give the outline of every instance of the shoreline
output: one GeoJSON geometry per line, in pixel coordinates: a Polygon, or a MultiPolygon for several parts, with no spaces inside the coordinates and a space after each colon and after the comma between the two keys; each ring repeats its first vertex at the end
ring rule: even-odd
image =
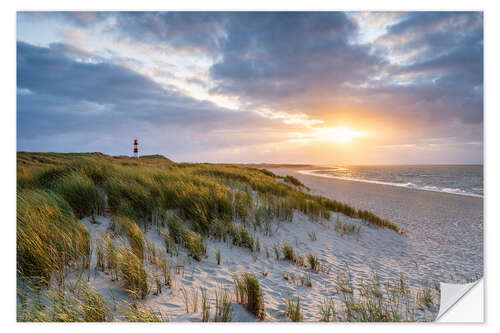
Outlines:
{"type": "Polygon", "coordinates": [[[419,190],[411,188],[325,177],[299,173],[305,168],[269,168],[268,170],[280,176],[292,175],[312,190],[308,193],[322,196],[348,204],[356,208],[370,211],[382,218],[392,221],[407,232],[405,241],[417,252],[415,261],[423,280],[432,278],[435,273],[439,273],[441,282],[453,281],[452,275],[457,271],[464,276],[470,277],[477,273],[482,277],[483,271],[483,198],[470,196],[458,195],[453,193],[419,190]]]}
{"type": "Polygon", "coordinates": [[[318,171],[322,171],[322,169],[315,169],[311,170],[296,170],[297,173],[310,176],[341,180],[348,181],[365,183],[397,187],[409,189],[413,190],[435,192],[440,193],[471,197],[479,198],[484,199],[484,195],[482,195],[466,192],[463,193],[448,191],[426,188],[410,187],[403,184],[372,180],[356,178],[343,177],[326,174],[319,174],[314,172],[318,171]]]}

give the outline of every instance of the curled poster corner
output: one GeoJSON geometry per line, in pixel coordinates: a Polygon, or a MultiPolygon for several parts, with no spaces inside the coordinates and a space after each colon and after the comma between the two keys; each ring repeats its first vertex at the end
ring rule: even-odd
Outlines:
{"type": "Polygon", "coordinates": [[[483,322],[483,280],[480,279],[474,282],[466,284],[458,284],[440,283],[440,310],[435,320],[439,322],[483,322]],[[479,294],[473,296],[475,297],[467,300],[467,294],[477,285],[480,287],[479,294]],[[471,302],[475,304],[463,304],[471,302]],[[456,314],[451,312],[455,312],[455,308],[457,308],[456,314]],[[464,318],[463,314],[468,314],[464,318]]]}

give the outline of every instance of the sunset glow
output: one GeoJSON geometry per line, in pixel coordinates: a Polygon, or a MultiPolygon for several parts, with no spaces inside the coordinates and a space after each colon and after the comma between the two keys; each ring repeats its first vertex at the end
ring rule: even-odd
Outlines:
{"type": "Polygon", "coordinates": [[[364,136],[367,134],[364,132],[352,130],[346,127],[338,127],[330,130],[330,138],[335,142],[342,143],[346,143],[351,142],[353,139],[364,136]]]}

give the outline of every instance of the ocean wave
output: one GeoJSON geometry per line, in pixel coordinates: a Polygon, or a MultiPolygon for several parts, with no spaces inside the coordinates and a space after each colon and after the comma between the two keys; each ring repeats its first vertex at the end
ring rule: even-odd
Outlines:
{"type": "MultiPolygon", "coordinates": [[[[405,183],[399,183],[366,179],[356,178],[350,177],[336,176],[329,174],[323,173],[328,170],[323,169],[319,170],[299,170],[298,172],[302,174],[320,177],[338,179],[352,181],[393,186],[398,187],[402,187],[420,190],[447,193],[466,196],[477,197],[482,198],[484,196],[476,193],[468,192],[458,188],[441,188],[436,186],[424,185],[426,186],[417,185],[413,183],[409,182],[405,183]]],[[[338,169],[332,169],[333,171],[338,169]]]]}

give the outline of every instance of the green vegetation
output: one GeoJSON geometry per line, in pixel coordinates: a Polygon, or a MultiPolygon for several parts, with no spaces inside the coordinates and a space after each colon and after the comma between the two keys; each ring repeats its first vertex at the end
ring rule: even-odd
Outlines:
{"type": "Polygon", "coordinates": [[[408,287],[408,283],[402,275],[399,281],[389,282],[382,283],[376,273],[372,273],[369,279],[360,281],[359,288],[354,289],[349,268],[346,264],[346,272],[338,274],[335,280],[337,293],[340,297],[341,301],[341,306],[337,308],[334,303],[333,299],[326,300],[320,309],[320,316],[322,321],[329,321],[333,320],[363,322],[386,322],[415,321],[417,311],[424,311],[430,309],[433,305],[433,294],[431,288],[427,283],[423,289],[417,290],[414,295],[408,287]]]}
{"type": "MultiPolygon", "coordinates": [[[[164,226],[170,218],[165,212],[176,209],[181,224],[196,234],[183,231],[183,235],[177,234],[176,242],[190,247],[195,258],[200,259],[204,255],[202,243],[198,239],[208,236],[223,238],[231,234],[233,244],[254,249],[253,239],[245,228],[247,221],[252,218],[253,227],[268,234],[272,233],[271,224],[273,220],[292,221],[294,210],[299,210],[315,221],[321,218],[330,218],[330,212],[339,212],[351,217],[359,217],[370,223],[401,232],[397,226],[366,211],[360,211],[339,202],[301,192],[284,183],[277,181],[275,176],[263,170],[226,165],[200,164],[174,164],[170,160],[156,156],[137,160],[125,157],[113,157],[98,153],[81,154],[31,153],[19,152],[18,157],[18,202],[33,197],[32,191],[36,191],[52,198],[53,203],[65,212],[69,219],[102,212],[107,205],[113,215],[127,218],[146,227],[154,222],[164,226]],[[234,220],[243,222],[243,227],[234,226],[234,220]],[[190,222],[188,227],[184,221],[190,222]]],[[[289,181],[296,184],[290,176],[289,181]]]]}
{"type": "Polygon", "coordinates": [[[300,284],[301,286],[305,286],[311,288],[312,286],[312,282],[309,274],[305,274],[300,277],[300,284]]]}
{"type": "Polygon", "coordinates": [[[284,243],[282,246],[282,248],[283,256],[284,260],[288,260],[293,262],[297,259],[296,258],[293,247],[289,244],[288,243],[284,243]]]}
{"type": "Polygon", "coordinates": [[[135,303],[130,304],[126,302],[122,312],[122,313],[126,320],[130,322],[167,322],[169,321],[168,317],[163,315],[161,312],[156,312],[149,307],[135,303]]]}
{"type": "Polygon", "coordinates": [[[349,222],[342,221],[338,218],[335,223],[334,230],[340,233],[341,237],[342,236],[346,234],[359,234],[361,229],[357,224],[349,222]]]}
{"type": "Polygon", "coordinates": [[[417,294],[416,297],[416,301],[418,309],[423,310],[426,308],[430,308],[433,304],[434,302],[431,288],[428,283],[427,281],[425,287],[420,290],[417,294]]]}
{"type": "Polygon", "coordinates": [[[207,290],[203,288],[200,288],[201,292],[201,302],[202,310],[201,308],[202,318],[202,322],[208,322],[210,318],[210,306],[207,293],[207,290]]]}
{"type": "Polygon", "coordinates": [[[384,219],[381,218],[368,211],[364,210],[358,210],[357,215],[359,218],[364,220],[369,223],[382,227],[383,227],[394,230],[396,232],[402,234],[406,233],[396,225],[388,220],[384,219]]]}
{"type": "Polygon", "coordinates": [[[319,271],[320,267],[320,263],[318,257],[310,253],[307,256],[307,260],[311,269],[314,271],[319,271]]]}
{"type": "Polygon", "coordinates": [[[262,319],[265,317],[265,312],[263,298],[259,283],[256,277],[250,273],[246,272],[237,277],[234,278],[235,289],[235,293],[237,301],[241,304],[245,306],[247,310],[254,314],[257,318],[262,319]]]}
{"type": "Polygon", "coordinates": [[[177,243],[182,244],[185,248],[189,250],[194,259],[200,262],[202,258],[206,253],[206,247],[203,239],[200,235],[186,227],[183,223],[178,217],[174,215],[169,218],[167,223],[169,231],[169,235],[165,242],[167,243],[169,238],[173,239],[177,243]]]}
{"type": "Polygon", "coordinates": [[[51,290],[43,296],[39,294],[39,288],[35,285],[31,285],[27,287],[28,291],[39,295],[30,299],[23,297],[17,316],[17,321],[44,322],[103,322],[112,320],[112,316],[110,312],[109,308],[101,294],[97,290],[89,288],[85,285],[77,285],[73,288],[63,290],[59,289],[51,290]]]}
{"type": "Polygon", "coordinates": [[[252,252],[254,249],[254,239],[249,233],[247,229],[243,226],[234,226],[230,225],[229,230],[230,231],[228,231],[232,241],[232,244],[238,246],[250,249],[252,252]]]}
{"type": "Polygon", "coordinates": [[[320,307],[320,321],[325,322],[327,322],[336,321],[337,317],[337,312],[335,308],[335,303],[333,297],[326,297],[323,301],[322,305],[320,307]]]}
{"type": "Polygon", "coordinates": [[[118,265],[119,263],[118,252],[110,236],[106,233],[104,237],[105,249],[105,256],[108,270],[110,270],[111,274],[111,278],[113,281],[118,279],[118,265]]]}
{"type": "Polygon", "coordinates": [[[120,231],[124,233],[129,241],[130,246],[135,255],[142,261],[144,257],[144,239],[143,234],[137,224],[128,218],[124,216],[118,216],[120,217],[115,217],[118,221],[118,226],[119,224],[120,231]]]}
{"type": "Polygon", "coordinates": [[[292,176],[288,175],[286,176],[285,176],[283,180],[287,183],[289,183],[297,187],[301,187],[307,190],[311,190],[296,178],[292,176]]]}
{"type": "MultiPolygon", "coordinates": [[[[261,232],[269,236],[284,222],[292,222],[296,211],[306,214],[312,222],[330,218],[332,211],[400,232],[397,226],[366,211],[361,211],[339,202],[299,191],[295,187],[305,187],[296,179],[290,176],[282,181],[269,171],[233,165],[175,163],[161,156],[144,156],[139,160],[123,156],[114,157],[98,153],[77,153],[67,154],[18,152],[17,157],[17,268],[19,280],[43,289],[55,286],[64,291],[67,276],[78,276],[79,282],[85,271],[90,280],[90,259],[93,250],[96,258],[94,269],[110,276],[112,281],[118,280],[135,299],[142,299],[150,293],[148,282],[155,286],[156,294],[161,292],[160,276],[167,286],[172,288],[173,282],[171,270],[166,261],[166,254],[145,241],[142,230],[156,229],[164,238],[166,253],[176,256],[184,247],[195,260],[200,261],[206,256],[206,238],[225,241],[253,252],[256,257],[262,246],[255,233],[261,232]],[[110,227],[93,246],[86,228],[79,218],[105,214],[111,214],[112,222],[110,227]],[[162,273],[152,272],[149,277],[144,265],[150,263],[162,273]],[[113,240],[118,236],[126,238],[128,245],[113,240]]],[[[266,315],[258,280],[247,272],[235,280],[240,302],[260,319],[266,315]]],[[[45,316],[43,311],[37,312],[40,317],[25,315],[33,320],[81,320],[81,318],[102,319],[104,311],[94,314],[66,307],[71,313],[65,313],[61,295],[53,298],[55,310],[62,312],[60,316],[45,316]]],[[[125,311],[127,320],[152,321],[165,319],[145,308],[134,305],[125,311]]],[[[290,244],[272,248],[277,259],[284,258],[304,267],[305,257],[296,255],[290,244]]],[[[227,303],[217,310],[218,320],[228,320],[227,303]]],[[[78,296],[98,305],[100,299],[82,292],[78,296]]],[[[315,241],[316,235],[311,233],[310,239],[315,241]]],[[[216,259],[220,265],[220,251],[216,259]]],[[[89,223],[100,223],[91,218],[89,223]]]]}
{"type": "Polygon", "coordinates": [[[216,312],[214,318],[214,322],[231,322],[232,318],[232,311],[231,296],[228,290],[224,289],[221,285],[219,288],[215,290],[216,312]]]}
{"type": "Polygon", "coordinates": [[[90,239],[86,228],[75,218],[69,205],[60,195],[49,190],[39,190],[29,189],[17,194],[17,269],[22,276],[48,283],[54,273],[60,285],[64,283],[65,272],[68,266],[82,264],[90,259],[90,239]]]}
{"type": "Polygon", "coordinates": [[[286,314],[290,319],[290,320],[294,322],[298,322],[302,321],[302,315],[301,311],[300,300],[298,296],[296,301],[295,301],[290,297],[286,300],[286,304],[287,308],[286,314]]]}
{"type": "Polygon", "coordinates": [[[104,210],[105,206],[105,202],[103,194],[99,191],[97,187],[89,177],[84,174],[73,172],[61,178],[54,188],[54,190],[62,196],[68,203],[79,218],[94,214],[98,214],[104,210]]]}
{"type": "Polygon", "coordinates": [[[123,249],[123,253],[121,253],[119,260],[121,278],[124,284],[124,288],[135,298],[139,298],[144,299],[149,293],[149,289],[147,281],[147,274],[143,266],[142,260],[137,257],[135,253],[127,249],[123,249]]]}

